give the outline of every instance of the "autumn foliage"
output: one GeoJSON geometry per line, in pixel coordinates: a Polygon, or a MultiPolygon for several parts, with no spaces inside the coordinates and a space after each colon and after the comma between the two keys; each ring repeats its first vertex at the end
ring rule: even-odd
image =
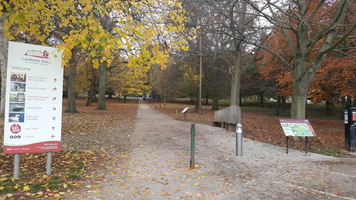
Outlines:
{"type": "MultiPolygon", "coordinates": [[[[286,18],[284,22],[296,29],[284,30],[277,27],[264,42],[265,45],[270,47],[270,51],[262,50],[259,52],[260,62],[259,61],[261,75],[267,80],[275,80],[278,89],[277,96],[292,96],[293,85],[297,80],[293,80],[293,73],[295,73],[295,68],[298,63],[297,57],[300,52],[293,48],[306,48],[308,53],[306,63],[307,67],[305,72],[301,72],[306,74],[308,70],[312,70],[311,67],[317,55],[317,50],[321,48],[325,39],[317,36],[322,36],[327,33],[320,32],[321,28],[332,25],[334,19],[332,15],[333,11],[337,5],[338,1],[330,2],[321,6],[319,9],[314,9],[319,5],[320,1],[310,1],[304,17],[308,22],[308,40],[310,40],[310,45],[314,42],[314,46],[301,47],[297,45],[299,39],[297,33],[298,27],[303,26],[303,22],[299,21],[294,18],[286,18]],[[283,57],[283,61],[272,51],[283,57]],[[319,40],[312,41],[314,38],[319,40]]],[[[309,89],[309,96],[313,101],[318,102],[322,100],[332,102],[336,102],[340,97],[353,96],[355,93],[355,74],[356,69],[354,64],[356,52],[350,47],[354,46],[355,39],[351,37],[338,45],[336,49],[329,53],[317,71],[309,89]]],[[[348,15],[345,19],[345,24],[352,24],[352,20],[355,21],[354,16],[348,15]]],[[[340,35],[346,32],[348,28],[343,28],[339,30],[340,35]]],[[[291,8],[291,12],[297,12],[296,8],[291,8]]],[[[354,4],[350,9],[354,9],[354,4]]]]}

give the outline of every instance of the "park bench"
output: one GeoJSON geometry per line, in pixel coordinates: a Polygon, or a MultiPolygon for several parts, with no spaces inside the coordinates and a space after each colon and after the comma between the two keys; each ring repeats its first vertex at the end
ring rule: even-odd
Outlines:
{"type": "Polygon", "coordinates": [[[236,131],[236,125],[237,123],[241,123],[241,110],[239,106],[235,105],[232,105],[228,107],[221,110],[215,111],[214,114],[213,126],[221,127],[226,129],[230,131],[236,131]]]}

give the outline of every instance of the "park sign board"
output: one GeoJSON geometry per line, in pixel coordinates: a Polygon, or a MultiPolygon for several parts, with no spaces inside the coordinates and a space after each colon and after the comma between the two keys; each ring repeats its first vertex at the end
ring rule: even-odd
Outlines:
{"type": "Polygon", "coordinates": [[[316,136],[316,134],[313,128],[307,119],[281,119],[279,120],[282,128],[286,136],[292,136],[307,137],[316,136]]]}
{"type": "Polygon", "coordinates": [[[58,52],[56,48],[13,42],[9,42],[7,73],[6,96],[4,126],[4,145],[3,152],[9,154],[43,152],[52,152],[60,150],[61,140],[62,97],[63,79],[63,69],[61,65],[61,52],[58,52]]]}

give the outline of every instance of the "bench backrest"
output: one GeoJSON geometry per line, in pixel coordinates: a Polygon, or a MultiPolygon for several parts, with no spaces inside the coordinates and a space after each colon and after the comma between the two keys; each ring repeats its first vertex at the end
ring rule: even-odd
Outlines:
{"type": "Polygon", "coordinates": [[[228,121],[232,122],[241,123],[241,109],[239,106],[235,105],[232,105],[228,107],[221,110],[215,111],[214,114],[214,121],[224,121],[228,122],[228,121]]]}

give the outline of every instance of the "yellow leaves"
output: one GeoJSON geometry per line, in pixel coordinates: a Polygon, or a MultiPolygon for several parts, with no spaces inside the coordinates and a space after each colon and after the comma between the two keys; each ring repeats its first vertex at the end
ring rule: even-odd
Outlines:
{"type": "Polygon", "coordinates": [[[184,51],[188,51],[189,50],[189,46],[182,46],[181,50],[182,49],[184,51]]]}
{"type": "Polygon", "coordinates": [[[4,15],[3,14],[4,7],[0,4],[0,16],[4,15]]]}
{"type": "Polygon", "coordinates": [[[88,185],[84,187],[89,188],[95,189],[100,187],[97,185],[88,185]]]}
{"type": "Polygon", "coordinates": [[[55,194],[52,196],[56,199],[61,199],[62,198],[60,194],[55,194]]]}
{"type": "Polygon", "coordinates": [[[145,22],[149,22],[151,20],[147,18],[146,18],[141,21],[145,22]]]}
{"type": "Polygon", "coordinates": [[[176,2],[176,7],[180,9],[182,9],[182,3],[180,2],[176,2]]]}
{"type": "MultiPolygon", "coordinates": [[[[63,62],[64,66],[72,56],[71,50],[76,47],[79,49],[80,53],[92,58],[99,58],[93,60],[93,67],[98,69],[99,63],[106,62],[106,66],[111,66],[114,61],[114,58],[121,57],[128,60],[131,55],[135,59],[129,62],[131,67],[143,66],[142,70],[147,71],[154,64],[165,66],[168,58],[169,49],[173,48],[188,50],[183,37],[177,37],[177,33],[181,34],[184,30],[184,22],[186,19],[183,14],[184,13],[182,5],[179,1],[173,0],[153,1],[147,4],[137,1],[124,2],[132,4],[129,10],[122,1],[107,1],[104,3],[88,0],[75,1],[53,0],[39,0],[27,5],[24,1],[14,1],[12,7],[13,11],[9,15],[9,20],[5,25],[6,35],[10,40],[14,40],[16,35],[27,35],[32,39],[36,39],[44,43],[48,36],[52,35],[53,31],[57,31],[64,43],[58,46],[64,51],[63,56],[63,62]],[[117,22],[113,23],[114,27],[110,27],[110,30],[106,29],[107,24],[102,24],[99,18],[111,15],[115,13],[117,22]],[[169,48],[162,48],[159,44],[153,44],[157,41],[158,35],[162,35],[162,39],[169,42],[169,48]],[[133,18],[131,13],[137,12],[144,12],[141,19],[133,18]],[[167,26],[160,24],[167,19],[173,19],[173,24],[167,26]],[[72,30],[69,34],[63,30],[72,30]]],[[[0,5],[0,14],[6,8],[2,5],[0,5]]]]}
{"type": "Polygon", "coordinates": [[[0,181],[0,182],[5,181],[7,180],[6,176],[5,178],[1,178],[0,181]]]}
{"type": "Polygon", "coordinates": [[[107,59],[106,62],[107,62],[107,66],[111,66],[112,60],[113,59],[107,59]]]}
{"type": "Polygon", "coordinates": [[[93,63],[93,67],[97,69],[98,67],[99,69],[99,63],[98,59],[93,59],[92,62],[93,63]]]}
{"type": "Polygon", "coordinates": [[[29,191],[30,190],[30,186],[27,185],[23,187],[23,191],[29,191]]]}

